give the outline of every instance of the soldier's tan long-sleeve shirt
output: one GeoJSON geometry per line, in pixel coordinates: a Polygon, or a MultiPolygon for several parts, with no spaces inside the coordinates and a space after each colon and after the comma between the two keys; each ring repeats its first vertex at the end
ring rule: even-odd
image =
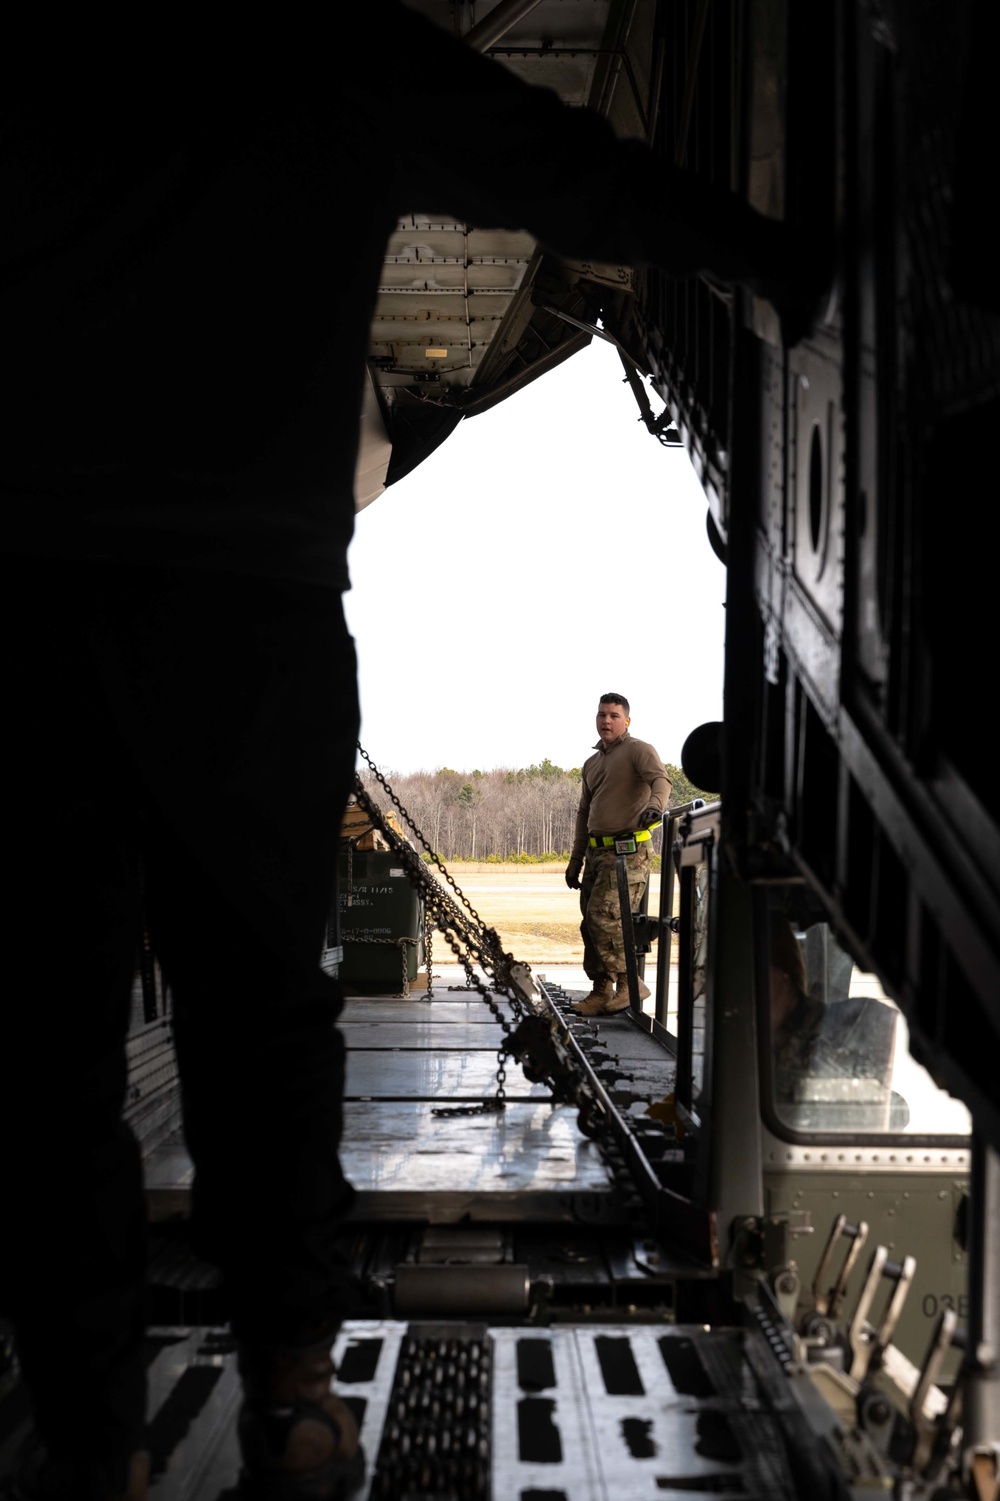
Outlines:
{"type": "Polygon", "coordinates": [[[581,859],[588,850],[588,834],[612,834],[636,828],[639,815],[648,808],[653,807],[663,811],[667,806],[671,785],[658,754],[652,745],[634,738],[627,732],[606,747],[600,742],[595,753],[585,762],[582,773],[582,793],[577,815],[572,858],[581,859]]]}

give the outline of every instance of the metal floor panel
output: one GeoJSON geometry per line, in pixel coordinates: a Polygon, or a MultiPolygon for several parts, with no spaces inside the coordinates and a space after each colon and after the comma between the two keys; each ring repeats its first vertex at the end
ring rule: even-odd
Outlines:
{"type": "Polygon", "coordinates": [[[676,1060],[653,1035],[627,1018],[612,1018],[599,1018],[598,1034],[601,1042],[613,1056],[617,1056],[623,1061],[644,1060],[648,1061],[659,1060],[672,1067],[676,1066],[676,1060]]]}
{"type": "MultiPolygon", "coordinates": [[[[444,999],[441,992],[437,992],[433,1001],[418,996],[407,999],[372,996],[347,998],[337,1025],[343,1025],[359,1022],[373,1022],[389,1025],[432,1022],[437,1023],[480,1023],[496,1026],[495,1018],[484,1000],[470,993],[463,993],[461,1000],[451,997],[444,999]]],[[[510,1014],[510,1004],[502,995],[498,1000],[502,1012],[507,1018],[510,1014]]]]}
{"type": "Polygon", "coordinates": [[[184,1142],[182,1130],[178,1129],[148,1155],[144,1162],[144,1176],[147,1195],[153,1198],[164,1193],[189,1192],[193,1179],[193,1167],[184,1142]]]}
{"type": "MultiPolygon", "coordinates": [[[[341,1158],[346,1176],[357,1191],[355,1218],[428,1217],[451,1221],[466,1214],[481,1218],[574,1218],[579,1212],[611,1222],[619,1218],[611,1202],[616,1196],[598,1148],[578,1132],[575,1107],[512,1099],[504,1112],[473,1116],[438,1117],[430,1100],[346,1101],[341,1158]],[[608,1200],[604,1205],[594,1204],[595,1195],[608,1200]]],[[[183,1210],[194,1172],[178,1135],[153,1154],[146,1165],[146,1186],[154,1217],[183,1210]]]]}
{"type": "MultiPolygon", "coordinates": [[[[346,1061],[345,1100],[407,1099],[428,1100],[444,1107],[451,1102],[468,1102],[494,1098],[496,1091],[497,1061],[495,1049],[464,1054],[432,1048],[421,1050],[356,1050],[348,1037],[349,1049],[346,1061]]],[[[544,1084],[530,1085],[519,1066],[507,1062],[505,1087],[508,1097],[548,1099],[552,1091],[544,1084]]]]}
{"type": "Polygon", "coordinates": [[[631,1091],[646,1098],[659,1100],[674,1090],[677,1070],[675,1061],[665,1054],[660,1059],[621,1058],[617,1065],[603,1065],[599,1071],[602,1077],[608,1077],[611,1087],[631,1091]]]}
{"type": "MultiPolygon", "coordinates": [[[[735,1494],[747,1501],[793,1501],[795,1495],[778,1418],[766,1404],[746,1358],[744,1340],[757,1338],[734,1329],[705,1330],[700,1326],[591,1324],[535,1328],[495,1327],[474,1336],[491,1350],[489,1490],[469,1489],[468,1498],[489,1494],[493,1501],[520,1501],[533,1493],[580,1501],[689,1501],[692,1494],[735,1494]]],[[[470,1332],[465,1326],[352,1321],[342,1328],[334,1347],[340,1393],[359,1411],[367,1474],[356,1501],[392,1494],[386,1472],[403,1445],[392,1438],[393,1422],[406,1434],[406,1451],[435,1453],[435,1422],[402,1418],[401,1394],[413,1390],[407,1374],[411,1341],[440,1351],[440,1374],[421,1378],[452,1415],[449,1388],[463,1390],[452,1338],[470,1347],[470,1332]]],[[[189,1341],[201,1391],[181,1372],[170,1390],[162,1378],[154,1384],[151,1430],[157,1442],[178,1436],[173,1451],[159,1450],[151,1494],[155,1501],[218,1501],[237,1479],[235,1357],[206,1330],[189,1341]],[[189,1383],[185,1401],[179,1386],[189,1383]]],[[[159,1358],[177,1373],[186,1345],[159,1358]]],[[[435,1496],[435,1489],[410,1491],[435,1496]]]]}
{"type": "MultiPolygon", "coordinates": [[[[529,1084],[517,1064],[507,1064],[507,1110],[471,1116],[436,1116],[435,1108],[493,1100],[496,1087],[496,1047],[501,1032],[485,1001],[465,992],[460,1000],[426,1002],[358,996],[348,999],[340,1022],[347,1046],[344,1130],[341,1153],[345,1174],[357,1190],[356,1218],[428,1218],[452,1222],[466,1214],[473,1218],[568,1220],[580,1217],[611,1224],[622,1220],[622,1206],[597,1147],[578,1131],[574,1106],[551,1106],[546,1084],[529,1084]]],[[[194,1171],[177,1131],[146,1159],[147,1192],[154,1218],[185,1211],[194,1171]]],[[[635,1079],[621,1081],[621,1089],[658,1098],[670,1088],[670,1061],[654,1047],[654,1056],[622,1065],[635,1079]]]]}
{"type": "Polygon", "coordinates": [[[410,1101],[356,1102],[346,1105],[342,1157],[345,1173],[358,1192],[357,1215],[427,1214],[436,1219],[454,1219],[463,1213],[496,1215],[505,1218],[574,1214],[573,1200],[582,1195],[612,1195],[610,1179],[597,1147],[582,1136],[577,1128],[575,1107],[512,1099],[504,1112],[474,1116],[434,1117],[432,1103],[410,1101]]]}
{"type": "Polygon", "coordinates": [[[503,1034],[499,1025],[495,1023],[456,1021],[442,1024],[433,1019],[425,1019],[429,1014],[425,1011],[418,1019],[400,1023],[356,1021],[340,1026],[349,1050],[379,1050],[484,1051],[495,1055],[503,1034]]]}
{"type": "Polygon", "coordinates": [[[146,1441],[151,1457],[153,1492],[162,1501],[190,1501],[212,1475],[213,1462],[222,1450],[226,1457],[225,1473],[231,1485],[238,1464],[235,1423],[242,1394],[229,1331],[195,1330],[163,1331],[164,1344],[148,1369],[149,1388],[147,1406],[150,1419],[146,1441]]]}

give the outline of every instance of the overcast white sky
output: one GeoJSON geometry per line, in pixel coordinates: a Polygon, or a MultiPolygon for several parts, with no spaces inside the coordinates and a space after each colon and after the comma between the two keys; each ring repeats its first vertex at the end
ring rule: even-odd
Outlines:
{"type": "Polygon", "coordinates": [[[360,513],[351,554],[352,588],[345,605],[359,651],[363,746],[384,771],[518,767],[548,758],[565,767],[581,765],[595,740],[594,717],[601,692],[622,691],[632,704],[632,733],[653,743],[665,761],[678,763],[685,735],[703,720],[721,718],[725,573],[706,540],[706,501],[683,449],[664,449],[643,427],[615,350],[598,341],[493,410],[464,422],[426,462],[360,513]]]}

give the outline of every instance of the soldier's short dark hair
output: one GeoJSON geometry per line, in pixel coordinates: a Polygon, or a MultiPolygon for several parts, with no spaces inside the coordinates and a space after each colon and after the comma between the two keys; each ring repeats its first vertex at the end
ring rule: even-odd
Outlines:
{"type": "Polygon", "coordinates": [[[609,692],[601,695],[599,704],[612,703],[620,704],[628,717],[630,713],[630,707],[629,702],[625,696],[619,693],[613,692],[609,692]]]}

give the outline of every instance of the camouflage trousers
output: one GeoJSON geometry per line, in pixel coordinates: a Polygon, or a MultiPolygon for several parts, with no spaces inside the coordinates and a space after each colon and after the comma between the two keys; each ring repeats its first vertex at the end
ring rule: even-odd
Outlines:
{"type": "MultiPolygon", "coordinates": [[[[592,849],[588,851],[581,883],[581,933],[584,945],[584,970],[590,980],[597,981],[609,976],[613,979],[626,972],[625,957],[617,879],[616,856],[613,849],[592,849]]],[[[649,844],[643,844],[636,852],[625,857],[631,912],[637,911],[648,880],[650,865],[649,844]]]]}

